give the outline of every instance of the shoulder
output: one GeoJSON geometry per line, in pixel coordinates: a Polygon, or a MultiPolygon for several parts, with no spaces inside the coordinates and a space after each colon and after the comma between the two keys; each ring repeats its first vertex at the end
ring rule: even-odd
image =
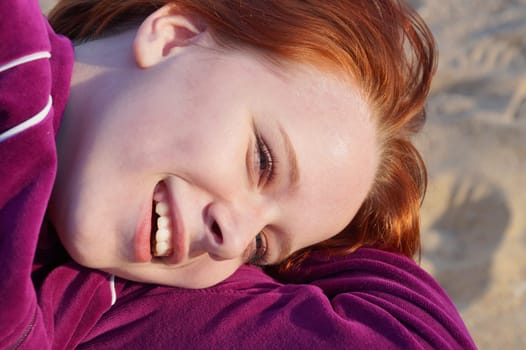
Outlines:
{"type": "Polygon", "coordinates": [[[41,12],[38,1],[18,0],[0,2],[0,17],[3,19],[0,22],[0,66],[5,66],[11,62],[26,56],[40,52],[50,52],[50,47],[47,33],[46,20],[41,12]]]}
{"type": "Polygon", "coordinates": [[[432,348],[454,348],[465,349],[476,348],[465,325],[454,304],[442,287],[434,279],[414,261],[400,254],[374,249],[362,248],[349,255],[338,257],[329,257],[315,254],[306,260],[300,270],[281,276],[288,282],[305,283],[319,287],[330,300],[334,311],[346,318],[362,324],[373,325],[377,331],[393,340],[393,344],[417,344],[432,348]]]}
{"type": "MultiPolygon", "coordinates": [[[[0,141],[5,140],[32,126],[37,124],[45,118],[53,108],[56,115],[60,116],[65,106],[73,62],[73,49],[69,40],[54,33],[40,9],[38,1],[32,0],[0,1],[0,112],[2,116],[0,120],[0,141]]],[[[56,132],[58,120],[54,126],[56,132]]]]}
{"type": "Polygon", "coordinates": [[[295,273],[295,283],[278,282],[254,267],[244,266],[223,283],[207,289],[193,290],[128,284],[117,303],[97,328],[105,331],[96,335],[93,341],[102,346],[140,347],[161,348],[177,342],[181,348],[205,349],[210,348],[247,348],[258,349],[281,348],[298,349],[302,348],[319,349],[347,346],[357,349],[374,348],[422,348],[467,349],[475,347],[452,302],[434,280],[411,260],[395,254],[369,249],[362,249],[349,256],[338,258],[311,257],[305,264],[302,270],[295,273]],[[107,325],[119,319],[119,326],[107,325]],[[141,332],[149,337],[140,337],[141,332]]]}

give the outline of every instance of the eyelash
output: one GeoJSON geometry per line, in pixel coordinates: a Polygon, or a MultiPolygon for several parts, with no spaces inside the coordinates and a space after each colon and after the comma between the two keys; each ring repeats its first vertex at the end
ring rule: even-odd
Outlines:
{"type": "Polygon", "coordinates": [[[276,161],[273,155],[272,149],[264,140],[261,136],[257,135],[256,137],[257,141],[257,168],[260,174],[260,179],[259,184],[262,185],[271,183],[275,177],[275,167],[276,161]],[[261,164],[265,164],[263,168],[261,164]]]}
{"type": "MultiPolygon", "coordinates": [[[[273,155],[272,149],[270,147],[264,140],[262,136],[256,134],[256,141],[257,145],[256,150],[256,164],[259,175],[258,185],[261,186],[271,184],[275,176],[275,167],[276,161],[273,155]]],[[[266,265],[268,260],[268,246],[266,237],[264,232],[260,232],[255,238],[254,251],[249,261],[249,264],[259,266],[266,265]]]]}
{"type": "Polygon", "coordinates": [[[257,266],[263,266],[267,264],[267,260],[268,256],[267,252],[268,248],[266,237],[265,237],[263,232],[260,232],[255,238],[254,251],[251,257],[248,262],[249,264],[257,266]]]}

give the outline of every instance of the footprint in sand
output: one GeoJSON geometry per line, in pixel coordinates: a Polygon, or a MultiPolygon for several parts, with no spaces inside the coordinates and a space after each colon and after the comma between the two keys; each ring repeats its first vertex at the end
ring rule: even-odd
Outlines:
{"type": "MultiPolygon", "coordinates": [[[[510,220],[510,209],[503,193],[494,185],[482,179],[474,179],[464,178],[449,186],[448,202],[444,210],[432,223],[429,229],[424,232],[423,258],[430,263],[437,279],[455,301],[460,309],[466,307],[486,290],[491,282],[491,272],[493,261],[493,257],[505,233],[510,220]]],[[[441,191],[447,190],[441,187],[441,191]]],[[[427,199],[433,201],[432,197],[427,199]]]]}

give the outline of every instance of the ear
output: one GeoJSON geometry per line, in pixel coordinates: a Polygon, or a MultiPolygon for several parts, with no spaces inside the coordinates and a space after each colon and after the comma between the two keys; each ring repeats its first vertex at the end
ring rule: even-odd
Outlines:
{"type": "Polygon", "coordinates": [[[186,47],[198,41],[198,40],[207,29],[203,22],[194,17],[183,14],[172,4],[168,4],[155,11],[143,21],[138,30],[133,45],[135,58],[137,65],[141,68],[147,68],[153,66],[167,58],[176,54],[186,47]]]}

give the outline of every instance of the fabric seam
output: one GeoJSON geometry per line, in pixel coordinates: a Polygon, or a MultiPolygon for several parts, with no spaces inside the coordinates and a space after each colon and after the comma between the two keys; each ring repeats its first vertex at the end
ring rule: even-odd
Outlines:
{"type": "Polygon", "coordinates": [[[37,310],[35,306],[32,319],[18,339],[17,342],[8,347],[8,350],[15,350],[20,348],[24,343],[33,329],[36,322],[37,310]]]}

